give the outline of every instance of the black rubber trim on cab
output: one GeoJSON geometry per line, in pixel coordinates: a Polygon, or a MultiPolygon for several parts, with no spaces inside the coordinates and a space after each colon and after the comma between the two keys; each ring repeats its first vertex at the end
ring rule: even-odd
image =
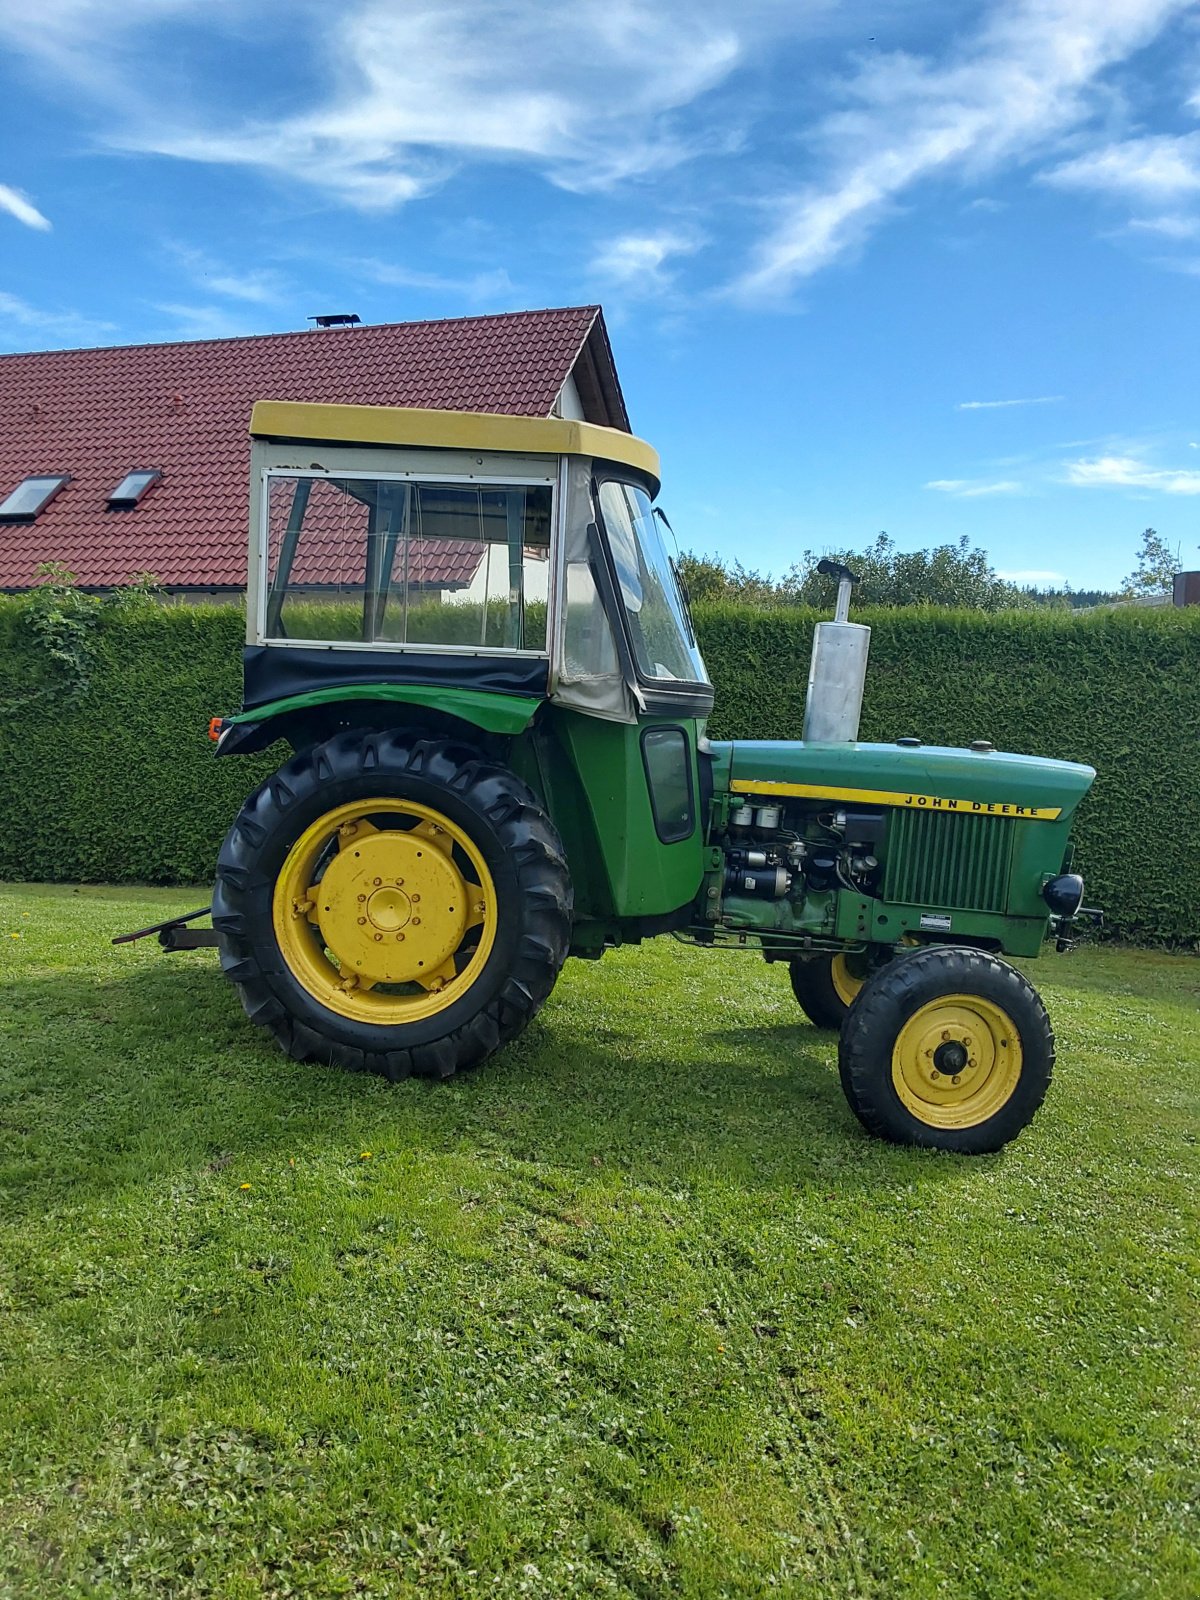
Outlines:
{"type": "Polygon", "coordinates": [[[842,1085],[851,1108],[868,1132],[895,1143],[924,1146],[965,1154],[982,1154],[999,1150],[1026,1127],[1041,1105],[1051,1082],[1055,1058],[1055,1043],[1050,1021],[1040,997],[1022,973],[991,954],[971,948],[939,945],[921,949],[885,965],[867,982],[848,1011],[839,1039],[839,1066],[842,1085]],[[945,1129],[929,1126],[907,1110],[891,1080],[894,1041],[907,1020],[926,1003],[950,994],[978,994],[1003,1008],[1015,1025],[1022,1048],[1022,1069],[1009,1100],[988,1120],[971,1128],[945,1129]]]}
{"type": "Polygon", "coordinates": [[[368,730],[349,730],[293,757],[248,798],[225,839],[218,860],[212,919],[219,936],[221,967],[238,989],[246,1013],[295,1058],[379,1073],[395,1081],[411,1075],[443,1077],[484,1060],[521,1031],[548,997],[567,953],[572,923],[572,890],[560,838],[531,790],[513,774],[458,741],[368,730]],[[463,828],[480,848],[495,884],[498,922],[493,950],[478,978],[460,999],[431,1018],[394,1026],[345,1019],[320,1004],[294,977],[280,952],[273,928],[272,899],[278,874],[293,843],[318,817],[351,800],[400,796],[433,807],[463,828]]]}
{"type": "Polygon", "coordinates": [[[270,644],[244,647],[244,710],[252,710],[292,696],[339,687],[387,684],[468,689],[544,698],[548,691],[548,661],[542,657],[421,652],[411,648],[360,650],[348,647],[323,648],[270,644]]]}

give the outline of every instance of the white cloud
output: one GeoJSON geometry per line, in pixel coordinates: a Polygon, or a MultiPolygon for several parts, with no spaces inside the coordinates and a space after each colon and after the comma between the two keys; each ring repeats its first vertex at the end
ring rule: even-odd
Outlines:
{"type": "Polygon", "coordinates": [[[828,0],[744,0],[733,16],[725,0],[578,0],[549,12],[543,0],[510,0],[501,8],[485,0],[349,0],[338,7],[300,0],[283,9],[267,0],[132,0],[119,8],[108,0],[46,0],[36,29],[0,6],[0,37],[59,77],[83,85],[109,114],[108,142],[122,149],[250,168],[317,186],[343,203],[370,210],[393,207],[429,191],[467,160],[512,161],[530,165],[560,187],[584,192],[673,166],[701,151],[727,147],[734,132],[715,120],[682,129],[677,114],[724,81],[765,37],[797,39],[828,10],[828,0]],[[128,70],[139,49],[148,55],[154,25],[190,13],[193,26],[226,33],[221,44],[231,67],[256,31],[279,30],[284,9],[289,47],[309,51],[312,73],[288,97],[303,110],[230,114],[198,75],[189,76],[176,96],[165,93],[158,59],[144,72],[128,70]]]}
{"type": "Polygon", "coordinates": [[[825,119],[818,136],[835,174],[828,183],[812,185],[777,201],[784,219],[760,248],[753,264],[735,286],[735,293],[748,300],[776,297],[858,245],[916,181],[945,173],[983,174],[1006,160],[1022,159],[1083,121],[1092,110],[1094,85],[1102,72],[1149,41],[1185,0],[1044,0],[996,3],[982,29],[941,63],[898,53],[870,59],[847,87],[855,107],[825,119]]]}
{"type": "Polygon", "coordinates": [[[618,285],[632,289],[661,289],[669,284],[673,276],[665,264],[673,258],[694,253],[703,243],[696,235],[664,229],[658,233],[621,235],[611,240],[592,260],[591,266],[598,275],[618,285]]]}
{"type": "Polygon", "coordinates": [[[413,289],[460,297],[474,303],[494,305],[506,300],[511,302],[516,294],[514,284],[504,268],[487,269],[459,276],[431,273],[373,259],[343,261],[341,265],[382,285],[413,289]]]}
{"type": "Polygon", "coordinates": [[[1177,214],[1164,214],[1156,217],[1134,218],[1129,221],[1128,226],[1131,230],[1155,234],[1167,239],[1179,241],[1192,239],[1200,235],[1200,218],[1177,214]]]}
{"type": "Polygon", "coordinates": [[[38,231],[47,231],[51,229],[52,224],[22,191],[0,183],[0,211],[6,212],[25,225],[38,231]]]}
{"type": "Polygon", "coordinates": [[[204,252],[177,241],[165,241],[165,249],[182,267],[191,281],[206,293],[213,293],[223,297],[258,305],[277,304],[290,296],[290,290],[279,274],[270,268],[255,268],[243,271],[230,269],[204,252]]]}
{"type": "Polygon", "coordinates": [[[1011,480],[989,481],[967,480],[933,480],[925,484],[925,488],[935,490],[957,498],[975,498],[1021,492],[1022,487],[1021,483],[1011,480]]]}
{"type": "Polygon", "coordinates": [[[1044,180],[1059,187],[1082,189],[1161,202],[1200,192],[1200,132],[1179,136],[1146,136],[1111,144],[1062,164],[1043,175],[1044,180]]]}
{"type": "Polygon", "coordinates": [[[19,328],[42,346],[73,346],[99,342],[115,331],[113,323],[96,320],[71,310],[43,310],[10,293],[0,291],[0,324],[6,331],[0,341],[12,348],[25,347],[25,340],[15,342],[6,336],[9,329],[19,328]]]}
{"type": "Polygon", "coordinates": [[[955,409],[963,411],[1006,408],[1057,403],[1063,400],[1063,395],[997,400],[960,402],[955,409]]]}
{"type": "Polygon", "coordinates": [[[1038,587],[1057,587],[1066,583],[1066,575],[1057,571],[1041,569],[998,570],[997,575],[1002,580],[1022,585],[1038,587]]]}
{"type": "Polygon", "coordinates": [[[1065,481],[1069,484],[1082,487],[1116,487],[1146,489],[1164,493],[1185,495],[1200,494],[1200,471],[1189,469],[1157,469],[1134,457],[1110,455],[1067,463],[1065,481]]]}

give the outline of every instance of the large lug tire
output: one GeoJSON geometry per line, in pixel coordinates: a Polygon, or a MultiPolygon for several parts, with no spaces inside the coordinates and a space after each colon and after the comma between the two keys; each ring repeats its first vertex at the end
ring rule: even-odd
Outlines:
{"type": "Polygon", "coordinates": [[[865,957],[850,957],[838,951],[795,960],[789,964],[792,989],[797,1001],[812,1023],[818,1028],[839,1030],[850,1008],[866,981],[865,957]]]}
{"type": "Polygon", "coordinates": [[[868,1132],[892,1142],[975,1155],[999,1150],[1026,1127],[1042,1103],[1051,1080],[1055,1056],[1053,1031],[1041,998],[1021,973],[993,955],[967,948],[939,946],[923,949],[881,968],[865,986],[843,1024],[839,1045],[840,1076],[849,1104],[868,1132]]]}
{"type": "Polygon", "coordinates": [[[572,918],[572,888],[559,836],[531,790],[515,775],[456,741],[385,732],[351,730],[296,755],[249,797],[220,849],[213,909],[223,970],[238,989],[245,1011],[292,1056],[400,1079],[413,1075],[442,1078],[483,1061],[520,1032],[546,1001],[568,951],[572,918]]]}

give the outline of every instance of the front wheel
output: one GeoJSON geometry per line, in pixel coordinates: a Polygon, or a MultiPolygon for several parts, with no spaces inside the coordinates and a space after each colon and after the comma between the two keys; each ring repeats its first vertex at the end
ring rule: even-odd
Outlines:
{"type": "Polygon", "coordinates": [[[224,972],[236,985],[247,1013],[296,1058],[379,1072],[393,1080],[415,1075],[443,1077],[481,1061],[521,1031],[548,995],[566,956],[573,900],[561,842],[531,790],[512,773],[457,742],[369,731],[343,733],[289,761],[246,801],[219,854],[213,912],[224,972]]]}
{"type": "Polygon", "coordinates": [[[841,951],[792,960],[790,964],[790,976],[793,993],[801,1008],[816,1027],[836,1030],[840,1029],[849,1009],[866,981],[868,970],[865,956],[860,954],[848,955],[841,951]]]}
{"type": "Polygon", "coordinates": [[[1055,1057],[1053,1031],[1040,997],[1020,972],[991,954],[960,947],[930,947],[882,968],[865,986],[843,1026],[838,1047],[841,1081],[850,1106],[868,1132],[894,1143],[927,1146],[969,1155],[1001,1149],[1028,1124],[1040,1106],[1050,1084],[1055,1057]]]}

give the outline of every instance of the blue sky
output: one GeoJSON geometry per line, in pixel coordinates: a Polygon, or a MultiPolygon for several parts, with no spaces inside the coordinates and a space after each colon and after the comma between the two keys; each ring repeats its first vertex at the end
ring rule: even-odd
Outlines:
{"type": "Polygon", "coordinates": [[[1151,524],[1200,567],[1200,8],[1174,0],[740,0],[340,0],[0,0],[0,350],[209,336],[302,328],[309,313],[349,310],[373,322],[600,300],[605,306],[635,427],[663,452],[664,500],[683,544],[780,572],[805,549],[863,544],[884,528],[906,549],[967,535],[1007,574],[1110,586],[1132,567],[1140,530],[1151,524]]]}

